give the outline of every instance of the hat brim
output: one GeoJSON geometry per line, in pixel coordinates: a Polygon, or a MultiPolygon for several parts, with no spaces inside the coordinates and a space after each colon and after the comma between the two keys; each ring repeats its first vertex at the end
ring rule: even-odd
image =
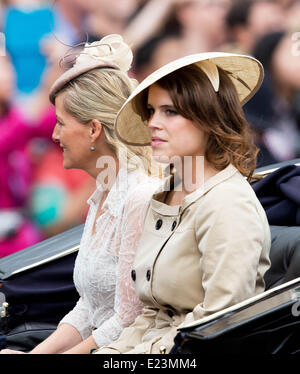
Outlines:
{"type": "Polygon", "coordinates": [[[151,144],[150,137],[146,121],[143,121],[140,115],[135,112],[132,105],[134,101],[142,92],[160,79],[173,72],[183,67],[197,63],[205,60],[209,60],[213,62],[228,73],[237,91],[241,104],[244,105],[258,90],[262,82],[264,74],[262,64],[257,60],[250,56],[219,52],[195,54],[180,58],[165,65],[151,74],[141,82],[138,86],[132,93],[123,105],[116,118],[115,125],[115,131],[118,138],[125,144],[135,146],[147,146],[151,144]]]}
{"type": "Polygon", "coordinates": [[[55,98],[57,93],[68,83],[72,80],[85,73],[91,70],[98,68],[110,68],[120,70],[118,66],[112,62],[108,62],[103,60],[96,60],[93,62],[89,61],[89,62],[85,64],[75,65],[61,75],[54,83],[50,89],[49,95],[49,99],[51,103],[55,105],[55,98]]]}

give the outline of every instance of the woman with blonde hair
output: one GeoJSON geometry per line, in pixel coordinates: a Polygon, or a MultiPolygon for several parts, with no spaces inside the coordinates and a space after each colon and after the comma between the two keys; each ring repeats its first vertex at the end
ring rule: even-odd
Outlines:
{"type": "MultiPolygon", "coordinates": [[[[130,275],[136,247],[142,231],[147,204],[157,184],[157,180],[148,176],[147,169],[151,148],[127,147],[117,139],[114,130],[114,123],[117,113],[136,85],[136,81],[130,78],[127,73],[132,61],[132,51],[119,35],[108,35],[98,42],[87,44],[76,60],[75,65],[64,73],[53,85],[50,92],[50,100],[56,107],[57,122],[53,134],[53,140],[62,146],[64,160],[63,164],[66,169],[76,168],[84,170],[97,180],[97,188],[88,201],[90,206],[74,270],[74,281],[80,297],[76,306],[63,318],[55,332],[29,353],[88,353],[118,338],[123,328],[131,324],[141,311],[142,304],[136,296],[130,275]]],[[[4,350],[0,353],[17,353],[16,351],[4,350]]]]}
{"type": "Polygon", "coordinates": [[[264,291],[264,274],[269,267],[270,231],[265,213],[249,183],[255,168],[257,151],[252,141],[241,105],[251,98],[260,86],[263,76],[262,66],[256,59],[247,56],[213,52],[192,55],[173,61],[148,76],[137,88],[123,106],[116,119],[116,131],[120,140],[129,145],[152,145],[154,158],[162,162],[173,163],[174,171],[165,182],[164,188],[154,194],[147,212],[143,234],[136,253],[132,275],[138,297],[145,305],[142,313],[129,328],[124,329],[119,339],[105,347],[100,348],[96,353],[168,353],[172,348],[177,329],[264,291]]]}

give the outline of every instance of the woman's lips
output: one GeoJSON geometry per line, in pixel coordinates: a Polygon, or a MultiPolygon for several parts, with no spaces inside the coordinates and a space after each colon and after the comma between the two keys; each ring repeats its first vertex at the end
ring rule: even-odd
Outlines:
{"type": "Polygon", "coordinates": [[[154,137],[152,137],[151,140],[151,146],[155,147],[167,142],[167,141],[160,138],[154,137]]]}

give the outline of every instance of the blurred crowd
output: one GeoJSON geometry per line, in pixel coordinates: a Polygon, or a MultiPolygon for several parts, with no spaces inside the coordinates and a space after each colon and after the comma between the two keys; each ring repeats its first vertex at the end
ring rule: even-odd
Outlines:
{"type": "Polygon", "coordinates": [[[300,157],[300,0],[52,0],[0,0],[0,31],[5,38],[5,55],[0,53],[0,258],[83,222],[87,211],[86,200],[95,187],[91,178],[79,170],[63,170],[61,149],[50,139],[56,120],[54,107],[49,103],[48,94],[50,86],[61,73],[70,66],[85,42],[93,42],[108,34],[121,34],[134,50],[134,62],[130,74],[140,81],[147,75],[169,61],[188,54],[209,51],[220,51],[252,54],[264,64],[265,76],[261,89],[244,107],[256,143],[260,149],[258,167],[300,157]]]}

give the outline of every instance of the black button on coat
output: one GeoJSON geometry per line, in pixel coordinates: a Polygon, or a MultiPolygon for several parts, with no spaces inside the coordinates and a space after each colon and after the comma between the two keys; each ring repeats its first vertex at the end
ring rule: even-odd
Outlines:
{"type": "Polygon", "coordinates": [[[162,219],[161,219],[157,220],[155,227],[157,231],[158,230],[161,228],[161,227],[163,223],[162,219]]]}

